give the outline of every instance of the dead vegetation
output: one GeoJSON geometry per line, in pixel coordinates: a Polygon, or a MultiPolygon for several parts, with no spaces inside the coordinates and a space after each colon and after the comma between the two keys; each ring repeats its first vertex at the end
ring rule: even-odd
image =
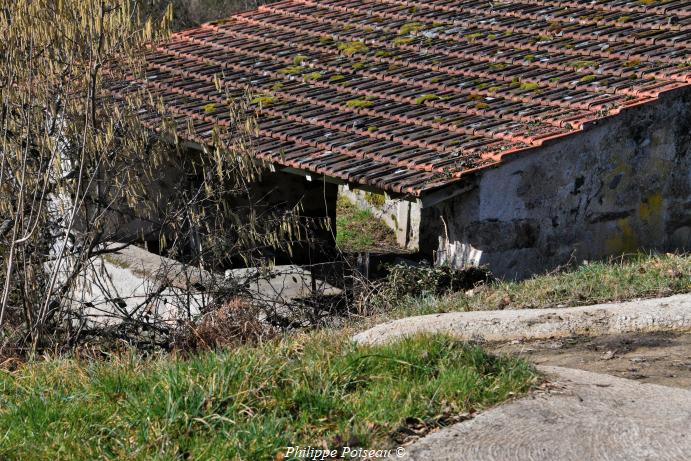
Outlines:
{"type": "Polygon", "coordinates": [[[262,321],[263,313],[261,309],[246,300],[239,298],[233,298],[224,303],[219,307],[203,315],[198,319],[185,321],[175,332],[172,341],[172,349],[181,353],[188,354],[206,350],[213,350],[230,348],[245,344],[256,344],[275,337],[279,333],[277,329],[266,322],[262,321]]]}
{"type": "MultiPolygon", "coordinates": [[[[200,298],[202,304],[222,303],[238,294],[225,287],[221,292],[197,282],[182,288],[172,282],[178,275],[159,273],[145,283],[147,292],[135,301],[113,289],[113,275],[104,270],[103,257],[137,244],[155,247],[157,252],[208,274],[238,260],[250,266],[265,266],[273,254],[291,251],[294,246],[311,244],[303,228],[312,224],[299,219],[297,205],[267,205],[251,194],[250,186],[266,169],[251,156],[254,121],[249,95],[238,95],[220,84],[228,102],[223,108],[230,116],[226,127],[213,127],[214,141],[201,155],[188,152],[181,140],[189,138],[189,132],[180,132],[159,97],[137,88],[124,96],[112,91],[113,85],[139,74],[146,58],[139,52],[147,43],[168,37],[174,10],[166,8],[153,20],[147,17],[143,0],[75,0],[67,2],[16,0],[0,9],[0,55],[4,57],[0,71],[0,304],[0,354],[35,354],[56,349],[70,350],[85,340],[97,337],[117,341],[130,337],[135,345],[147,343],[159,347],[170,338],[171,326],[150,314],[171,298],[200,298]],[[163,174],[172,163],[186,173],[167,191],[160,190],[163,174]],[[161,127],[145,127],[135,115],[150,112],[162,119],[161,127]],[[95,290],[103,294],[97,304],[84,295],[95,290]],[[122,223],[143,222],[135,231],[122,223]]],[[[191,320],[191,309],[182,309],[183,320],[191,320]]]]}
{"type": "Polygon", "coordinates": [[[178,30],[196,26],[202,23],[216,20],[227,17],[238,12],[247,11],[258,7],[264,4],[272,3],[278,0],[143,0],[142,3],[146,14],[151,14],[155,16],[160,15],[165,9],[168,4],[172,3],[174,13],[172,26],[174,30],[178,30]]]}

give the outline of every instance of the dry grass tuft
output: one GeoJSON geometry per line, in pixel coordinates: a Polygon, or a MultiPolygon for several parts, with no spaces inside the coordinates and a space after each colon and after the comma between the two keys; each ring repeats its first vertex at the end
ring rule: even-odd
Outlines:
{"type": "Polygon", "coordinates": [[[206,314],[198,322],[189,322],[182,326],[173,341],[173,348],[179,351],[188,352],[236,347],[242,344],[258,344],[276,335],[276,330],[260,320],[261,310],[241,298],[234,298],[227,302],[217,309],[206,314]]]}

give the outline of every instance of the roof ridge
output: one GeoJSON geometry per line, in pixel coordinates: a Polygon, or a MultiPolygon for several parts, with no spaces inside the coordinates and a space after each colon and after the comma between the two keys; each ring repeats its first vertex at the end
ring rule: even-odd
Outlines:
{"type": "MultiPolygon", "coordinates": [[[[556,25],[551,24],[547,21],[540,19],[525,18],[526,21],[534,21],[538,23],[528,27],[515,19],[522,19],[498,14],[507,20],[513,20],[506,25],[497,23],[496,17],[485,14],[486,8],[473,11],[453,9],[449,10],[435,10],[428,6],[434,4],[424,4],[415,2],[410,4],[417,10],[415,12],[395,13],[377,11],[376,14],[394,19],[403,20],[410,22],[434,22],[419,13],[427,9],[446,12],[450,11],[467,14],[467,18],[454,17],[452,21],[446,21],[442,18],[437,18],[436,22],[455,26],[462,25],[469,25],[476,28],[480,24],[493,30],[514,32],[521,31],[533,31],[541,28],[541,24],[545,25],[547,30],[556,25]]],[[[276,3],[263,5],[258,11],[265,11],[282,6],[294,6],[298,4],[307,5],[316,8],[347,13],[352,13],[362,11],[354,4],[359,2],[364,5],[372,3],[365,0],[348,0],[347,6],[341,6],[327,0],[320,1],[308,0],[286,0],[276,3]]],[[[676,30],[646,29],[642,32],[652,36],[670,33],[688,35],[689,30],[676,30]]],[[[643,43],[653,43],[649,39],[645,40],[641,37],[632,38],[627,35],[619,34],[616,39],[630,44],[643,43]]],[[[608,27],[616,30],[610,32],[622,31],[635,28],[628,26],[624,27],[609,25],[601,25],[594,23],[586,26],[598,28],[608,27]]],[[[560,33],[566,37],[581,38],[590,38],[587,34],[579,32],[569,32],[562,29],[560,33]]],[[[399,2],[392,0],[378,0],[383,3],[404,6],[399,2]]],[[[691,43],[680,42],[681,48],[686,49],[691,48],[691,43]]],[[[579,24],[570,23],[567,27],[581,26],[579,24]]],[[[676,44],[666,45],[671,47],[677,48],[676,44]]],[[[604,35],[603,31],[599,31],[599,35],[604,35]]]]}
{"type": "MultiPolygon", "coordinates": [[[[651,13],[661,15],[667,14],[670,8],[660,8],[656,3],[664,5],[683,3],[681,5],[691,6],[691,1],[681,2],[677,0],[663,0],[652,2],[648,0],[639,0],[624,2],[619,1],[609,2],[601,0],[597,3],[587,0],[583,1],[575,0],[503,0],[494,3],[505,4],[510,4],[519,3],[543,6],[578,8],[590,8],[604,12],[622,12],[651,13]],[[609,9],[606,7],[612,5],[609,9]]],[[[379,0],[386,3],[392,3],[408,5],[414,5],[421,3],[416,1],[379,0]]],[[[680,15],[687,17],[691,15],[691,8],[687,10],[681,10],[680,15]]],[[[433,0],[425,3],[443,8],[445,6],[433,0]]],[[[455,3],[473,3],[471,2],[452,2],[455,3]]]]}
{"type": "MultiPolygon", "coordinates": [[[[622,5],[622,1],[608,2],[601,0],[595,2],[587,0],[583,2],[576,1],[550,0],[500,0],[488,3],[493,8],[497,6],[508,6],[519,5],[549,7],[564,9],[594,10],[603,14],[624,13],[633,13],[666,16],[669,12],[669,8],[661,9],[656,6],[657,1],[644,0],[636,2],[628,2],[628,4],[637,3],[644,3],[636,7],[622,5]],[[609,8],[603,7],[603,5],[613,5],[609,8]]],[[[433,0],[424,2],[412,0],[378,0],[382,3],[407,6],[422,6],[443,11],[465,11],[474,12],[477,8],[464,8],[463,5],[482,5],[487,6],[486,2],[475,0],[458,1],[441,3],[433,0]]],[[[691,16],[691,9],[687,10],[677,10],[679,15],[686,18],[691,16]]],[[[677,0],[673,0],[666,3],[681,3],[677,0]]],[[[691,6],[691,1],[685,3],[691,6]]]]}
{"type": "MultiPolygon", "coordinates": [[[[687,72],[678,66],[678,60],[658,61],[660,63],[649,65],[647,61],[640,61],[630,60],[604,53],[598,53],[596,58],[609,60],[598,66],[598,75],[604,74],[614,76],[635,76],[642,79],[653,79],[661,77],[661,70],[666,68],[669,72],[662,74],[666,78],[685,83],[691,80],[691,71],[687,72]],[[618,73],[609,69],[619,69],[618,73]]],[[[527,47],[503,46],[483,40],[482,44],[511,52],[531,51],[523,55],[530,57],[531,65],[557,70],[577,70],[584,68],[578,64],[584,62],[598,64],[592,54],[587,54],[570,52],[562,54],[573,55],[572,59],[557,55],[545,56],[546,52],[552,54],[551,50],[539,51],[538,47],[527,47]],[[558,59],[571,65],[564,65],[553,61],[558,59]]],[[[439,44],[439,40],[448,40],[453,43],[473,45],[476,38],[471,39],[461,38],[446,34],[434,32],[435,45],[424,45],[424,49],[449,56],[469,59],[476,61],[517,65],[518,59],[502,55],[503,51],[498,51],[492,55],[479,55],[471,51],[461,51],[447,50],[439,44]]],[[[413,31],[409,36],[412,41],[408,43],[390,43],[375,39],[367,39],[365,43],[382,47],[387,49],[406,50],[412,52],[418,52],[421,47],[414,43],[425,36],[413,31]]],[[[308,18],[309,16],[278,9],[268,8],[266,10],[279,14],[293,15],[302,19],[308,18]]],[[[242,22],[252,21],[263,24],[268,28],[272,27],[281,27],[268,22],[258,21],[254,18],[248,16],[237,19],[242,22]]],[[[315,21],[342,24],[340,21],[320,18],[315,21]]],[[[348,22],[354,27],[366,30],[366,26],[348,22]]],[[[346,32],[338,35],[348,35],[346,32]]],[[[386,56],[380,59],[386,61],[386,56]]],[[[430,40],[431,36],[424,39],[430,40]]]]}

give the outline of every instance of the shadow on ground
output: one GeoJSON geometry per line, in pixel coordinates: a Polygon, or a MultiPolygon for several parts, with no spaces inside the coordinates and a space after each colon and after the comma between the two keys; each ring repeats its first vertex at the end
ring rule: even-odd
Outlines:
{"type": "Polygon", "coordinates": [[[487,347],[494,352],[516,354],[538,365],[556,366],[574,368],[657,384],[682,388],[691,389],[691,333],[654,332],[648,333],[608,335],[596,337],[577,337],[532,341],[488,344],[487,347]]]}

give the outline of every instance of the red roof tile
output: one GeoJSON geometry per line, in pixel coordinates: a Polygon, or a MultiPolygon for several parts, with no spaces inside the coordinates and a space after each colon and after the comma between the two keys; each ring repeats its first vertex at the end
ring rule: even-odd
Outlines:
{"type": "MultiPolygon", "coordinates": [[[[530,150],[548,139],[578,132],[588,123],[620,112],[623,108],[654,100],[660,93],[691,84],[691,0],[521,0],[490,3],[478,0],[453,1],[355,0],[288,0],[175,34],[171,40],[150,51],[145,81],[120,85],[116,91],[121,94],[146,84],[162,101],[181,129],[192,126],[194,142],[209,143],[213,125],[229,123],[223,105],[228,93],[217,91],[217,80],[230,90],[232,98],[249,89],[256,95],[259,128],[256,143],[258,157],[271,162],[389,191],[416,195],[452,183],[465,174],[500,163],[504,154],[530,150]]],[[[153,127],[159,126],[159,114],[149,112],[142,118],[153,127]]]]}

